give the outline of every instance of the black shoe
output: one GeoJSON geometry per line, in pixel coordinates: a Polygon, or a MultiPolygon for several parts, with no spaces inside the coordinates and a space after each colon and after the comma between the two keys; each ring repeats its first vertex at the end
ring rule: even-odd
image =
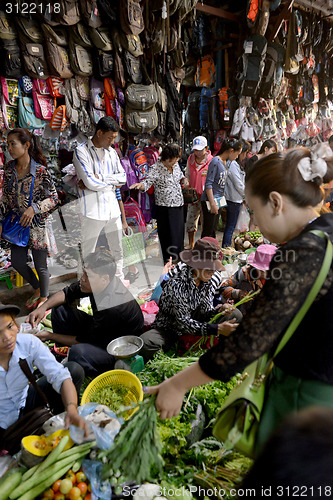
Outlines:
{"type": "Polygon", "coordinates": [[[137,271],[137,273],[128,272],[125,276],[125,280],[128,280],[131,284],[137,279],[139,275],[139,271],[137,271]]]}

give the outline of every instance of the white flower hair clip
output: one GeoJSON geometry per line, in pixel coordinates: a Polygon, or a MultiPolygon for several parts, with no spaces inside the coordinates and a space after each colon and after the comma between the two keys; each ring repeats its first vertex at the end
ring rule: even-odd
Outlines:
{"type": "Polygon", "coordinates": [[[313,182],[315,178],[320,177],[322,180],[327,172],[327,164],[324,158],[332,156],[332,152],[328,153],[325,149],[319,149],[310,152],[310,157],[306,157],[299,161],[297,167],[304,180],[313,182]]]}

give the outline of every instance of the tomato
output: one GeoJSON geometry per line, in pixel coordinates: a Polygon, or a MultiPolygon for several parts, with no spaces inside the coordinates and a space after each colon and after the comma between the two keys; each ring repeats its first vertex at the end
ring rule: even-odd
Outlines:
{"type": "MultiPolygon", "coordinates": [[[[59,491],[55,493],[54,500],[65,500],[65,495],[59,491]]],[[[60,481],[61,483],[61,480],[60,481]]]]}
{"type": "Polygon", "coordinates": [[[79,500],[77,499],[81,498],[81,490],[77,487],[72,487],[67,496],[68,499],[71,500],[79,500]]]}
{"type": "Polygon", "coordinates": [[[71,479],[73,485],[75,485],[76,481],[77,481],[75,473],[71,469],[67,472],[66,477],[67,478],[71,479]]]}
{"type": "Polygon", "coordinates": [[[78,483],[86,481],[86,476],[83,471],[80,471],[76,473],[76,479],[78,483]]]}
{"type": "Polygon", "coordinates": [[[85,497],[85,499],[83,500],[91,500],[91,493],[88,493],[85,497]]]}
{"type": "Polygon", "coordinates": [[[53,489],[49,488],[48,490],[44,491],[43,496],[45,498],[50,499],[48,500],[53,500],[54,498],[54,493],[53,489]]]}
{"type": "Polygon", "coordinates": [[[84,482],[80,482],[77,484],[77,488],[79,488],[81,492],[81,494],[83,497],[86,493],[87,491],[87,487],[88,488],[86,483],[84,482]]]}
{"type": "Polygon", "coordinates": [[[52,488],[54,492],[58,492],[60,487],[61,479],[60,479],[56,481],[55,481],[52,486],[52,488]]]}
{"type": "Polygon", "coordinates": [[[70,478],[66,478],[66,479],[61,480],[60,487],[60,492],[66,495],[67,495],[72,488],[73,486],[73,484],[70,478]]]}

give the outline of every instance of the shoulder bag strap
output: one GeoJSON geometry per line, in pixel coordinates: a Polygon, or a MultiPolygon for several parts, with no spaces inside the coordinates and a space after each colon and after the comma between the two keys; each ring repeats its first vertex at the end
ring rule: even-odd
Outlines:
{"type": "Polygon", "coordinates": [[[300,309],[290,324],[286,332],[280,342],[273,356],[273,358],[280,352],[289,340],[303,319],[322,287],[324,283],[329,271],[331,267],[333,255],[333,247],[331,242],[327,234],[322,231],[316,230],[309,231],[322,238],[327,239],[327,244],[325,256],[322,265],[321,269],[314,284],[313,285],[305,301],[300,309]]]}
{"type": "Polygon", "coordinates": [[[32,198],[33,194],[33,190],[34,186],[35,177],[33,174],[32,179],[31,188],[30,190],[29,205],[27,206],[31,206],[32,198]]]}
{"type": "Polygon", "coordinates": [[[34,375],[31,371],[27,362],[26,359],[19,358],[19,364],[21,369],[29,381],[31,383],[38,393],[42,398],[48,408],[49,408],[49,404],[48,400],[46,396],[42,390],[38,385],[36,381],[36,379],[34,375]]]}

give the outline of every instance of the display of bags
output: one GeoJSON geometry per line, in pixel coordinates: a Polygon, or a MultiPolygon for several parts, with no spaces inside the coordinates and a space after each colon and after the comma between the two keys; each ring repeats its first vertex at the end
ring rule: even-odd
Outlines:
{"type": "Polygon", "coordinates": [[[126,107],[126,114],[125,112],[126,119],[127,131],[134,133],[147,133],[153,131],[158,125],[158,118],[155,106],[151,109],[146,111],[141,111],[126,107]]]}
{"type": "Polygon", "coordinates": [[[320,231],[313,229],[312,233],[327,240],[326,252],[321,269],[311,289],[302,306],[292,321],[273,353],[267,353],[244,369],[240,382],[234,388],[225,401],[213,427],[213,433],[216,438],[222,441],[227,448],[234,448],[249,456],[255,456],[256,437],[264,404],[266,383],[274,359],[287,343],[303,319],[322,287],[331,267],[333,252],[332,244],[327,235],[320,231]]]}
{"type": "Polygon", "coordinates": [[[48,70],[44,53],[43,45],[35,43],[26,43],[22,49],[23,61],[26,73],[30,76],[36,78],[46,79],[48,76],[48,70]]]}

